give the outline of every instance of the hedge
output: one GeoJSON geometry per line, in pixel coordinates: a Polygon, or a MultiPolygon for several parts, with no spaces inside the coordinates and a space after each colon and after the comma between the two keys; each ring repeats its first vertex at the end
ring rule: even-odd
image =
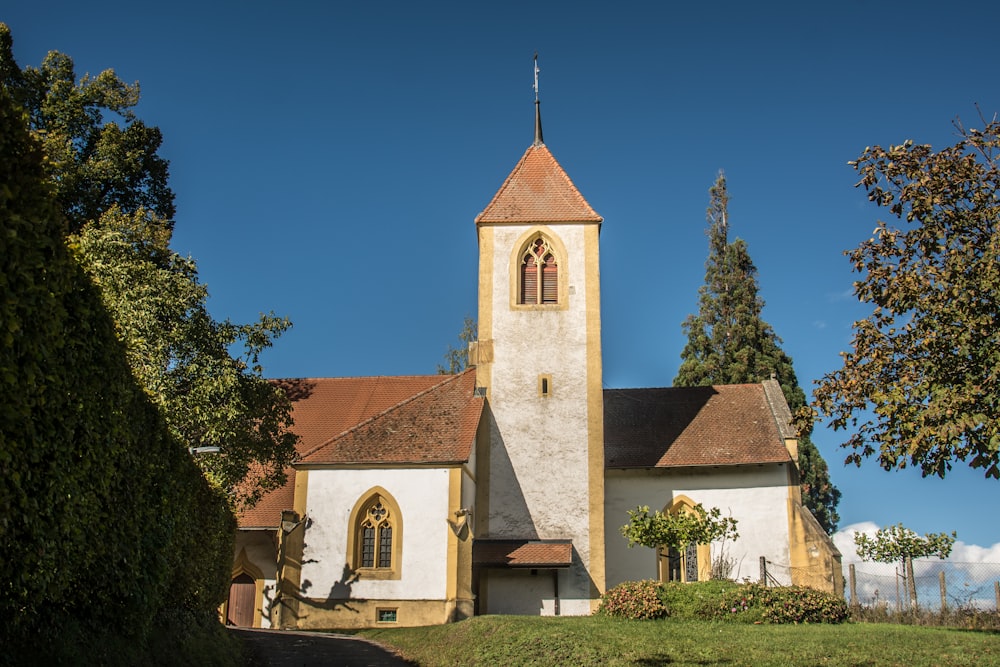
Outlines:
{"type": "MultiPolygon", "coordinates": [[[[4,621],[0,636],[0,663],[37,662],[47,657],[77,661],[75,642],[86,636],[90,648],[99,645],[101,636],[124,638],[140,648],[158,616],[181,613],[207,618],[226,597],[235,520],[222,491],[210,487],[183,444],[171,438],[156,408],[136,384],[98,292],[65,248],[63,223],[48,190],[39,149],[27,131],[25,117],[0,86],[0,434],[0,611],[4,621]]],[[[87,653],[87,661],[109,662],[97,654],[87,653]]]]}

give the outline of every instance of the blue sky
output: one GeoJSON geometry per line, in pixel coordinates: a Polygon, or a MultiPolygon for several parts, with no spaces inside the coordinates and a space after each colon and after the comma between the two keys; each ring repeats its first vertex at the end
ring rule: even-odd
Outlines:
{"type": "MultiPolygon", "coordinates": [[[[466,314],[475,315],[477,248],[474,221],[533,138],[532,55],[538,50],[545,142],[601,216],[604,380],[607,387],[669,386],[679,365],[684,317],[695,311],[706,258],[705,215],[709,188],[721,168],[729,178],[731,234],[745,239],[757,266],[765,318],[782,338],[804,388],[839,366],[838,352],[849,347],[852,323],[867,313],[851,294],[854,276],[843,252],[869,237],[881,212],[868,203],[847,163],[870,145],[915,141],[941,147],[955,142],[953,118],[978,126],[976,103],[988,117],[1000,110],[996,41],[988,28],[1000,22],[1000,6],[992,2],[681,3],[587,2],[426,3],[212,2],[44,2],[13,0],[0,13],[11,28],[19,65],[38,65],[50,48],[74,57],[79,75],[113,68],[123,79],[142,83],[141,118],[162,128],[178,207],[174,247],[197,258],[215,317],[246,321],[269,309],[291,318],[295,326],[264,359],[268,376],[341,376],[433,373],[466,314]]],[[[1000,543],[1000,525],[988,517],[1000,498],[1000,482],[958,467],[945,480],[923,479],[916,471],[884,472],[871,460],[859,468],[843,466],[842,435],[820,425],[814,436],[842,493],[841,526],[902,523],[922,533],[957,530],[960,541],[986,547],[1000,543]]]]}

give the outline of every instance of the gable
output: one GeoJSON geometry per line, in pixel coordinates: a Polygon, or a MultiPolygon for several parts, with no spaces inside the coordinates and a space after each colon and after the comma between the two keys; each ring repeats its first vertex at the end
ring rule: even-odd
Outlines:
{"type": "Polygon", "coordinates": [[[762,384],[636,389],[613,389],[604,391],[605,466],[611,468],[747,465],[792,462],[782,436],[789,430],[788,424],[779,424],[762,384]]]}
{"type": "Polygon", "coordinates": [[[602,222],[603,218],[594,211],[544,144],[537,144],[529,147],[489,204],[476,218],[476,223],[602,222]]]}
{"type": "MultiPolygon", "coordinates": [[[[349,465],[455,464],[467,461],[470,457],[485,399],[475,395],[475,371],[469,370],[459,375],[286,379],[274,381],[285,390],[292,403],[293,431],[300,436],[296,466],[349,465]]],[[[283,486],[265,495],[254,507],[242,510],[238,516],[240,529],[277,528],[281,511],[293,508],[295,469],[289,469],[283,486]]]]}

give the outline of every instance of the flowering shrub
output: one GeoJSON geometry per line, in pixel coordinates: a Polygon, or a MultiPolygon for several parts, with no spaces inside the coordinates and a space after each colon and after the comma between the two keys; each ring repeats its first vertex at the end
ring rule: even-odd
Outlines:
{"type": "Polygon", "coordinates": [[[610,616],[641,620],[660,618],[668,615],[668,611],[660,596],[660,584],[652,580],[641,580],[624,582],[606,592],[602,597],[598,613],[610,616]]]}
{"type": "Polygon", "coordinates": [[[792,623],[840,623],[848,619],[849,611],[845,601],[838,596],[808,588],[796,586],[770,588],[756,584],[750,583],[728,592],[714,612],[713,617],[741,622],[792,623]]]}

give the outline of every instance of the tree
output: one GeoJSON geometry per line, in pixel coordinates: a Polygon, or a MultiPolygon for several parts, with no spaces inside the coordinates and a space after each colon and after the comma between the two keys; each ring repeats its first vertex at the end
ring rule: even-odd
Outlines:
{"type": "Polygon", "coordinates": [[[621,527],[620,531],[627,540],[630,548],[639,545],[655,549],[659,557],[665,551],[685,552],[689,545],[708,544],[716,540],[735,539],[739,537],[737,530],[737,520],[731,517],[722,517],[718,507],[707,511],[700,503],[690,508],[684,508],[672,513],[655,512],[650,514],[648,506],[640,506],[633,510],[629,510],[629,523],[621,527]]]}
{"type": "Polygon", "coordinates": [[[162,138],[159,130],[136,119],[133,109],[139,100],[139,84],[126,85],[111,70],[76,80],[71,57],[51,51],[40,68],[19,69],[13,57],[11,36],[8,27],[0,23],[0,84],[24,108],[32,135],[42,144],[49,183],[69,227],[68,241],[74,255],[101,290],[102,299],[115,321],[117,334],[126,346],[133,373],[160,409],[171,430],[189,447],[220,447],[219,456],[198,456],[198,463],[240,502],[251,502],[284,481],[284,470],[295,456],[289,404],[282,391],[263,378],[258,355],[291,325],[269,313],[250,325],[214,320],[207,311],[207,288],[198,281],[196,263],[170,250],[175,198],[167,183],[168,163],[158,153],[162,138]]]}
{"type": "Polygon", "coordinates": [[[94,77],[86,75],[77,82],[73,59],[56,51],[49,52],[39,68],[27,67],[20,71],[12,54],[12,37],[8,27],[0,22],[0,74],[3,84],[28,113],[30,128],[43,145],[47,168],[56,198],[68,219],[70,232],[75,232],[115,205],[128,214],[143,208],[170,222],[175,214],[174,195],[168,185],[168,162],[158,154],[163,136],[158,128],[146,126],[132,111],[139,101],[139,83],[125,84],[109,69],[94,77]],[[104,119],[108,112],[122,123],[104,119]]]}
{"type": "Polygon", "coordinates": [[[459,341],[459,348],[454,348],[449,344],[444,356],[444,363],[437,366],[437,374],[459,374],[468,367],[468,345],[477,339],[477,322],[471,317],[466,315],[463,321],[463,327],[458,337],[459,341]]]}
{"type": "Polygon", "coordinates": [[[912,562],[913,558],[937,556],[943,560],[949,556],[957,534],[953,531],[950,535],[943,533],[930,533],[921,537],[900,523],[877,531],[873,537],[857,532],[853,533],[858,556],[864,560],[886,563],[900,562],[904,570],[908,588],[908,594],[913,607],[917,607],[917,597],[912,562]]]}
{"type": "MultiPolygon", "coordinates": [[[[781,340],[761,316],[764,303],[759,294],[756,268],[750,257],[746,243],[740,239],[728,241],[728,194],[725,176],[721,172],[710,191],[710,203],[707,213],[709,245],[705,283],[699,290],[699,313],[688,317],[682,326],[689,339],[682,353],[682,362],[674,382],[674,386],[696,386],[758,382],[773,376],[781,386],[785,399],[793,413],[806,405],[805,395],[798,382],[791,359],[780,347],[781,340]]],[[[811,438],[811,423],[799,432],[798,462],[802,501],[828,533],[835,532],[839,516],[836,509],[841,493],[831,482],[827,465],[811,438]]]]}
{"type": "Polygon", "coordinates": [[[996,153],[1000,147],[1000,125],[995,118],[982,129],[966,129],[956,120],[960,141],[940,151],[908,141],[888,148],[869,147],[852,164],[870,201],[888,210],[896,224],[879,220],[871,238],[847,253],[861,278],[853,284],[859,300],[872,306],[872,313],[855,323],[850,352],[842,353],[843,367],[823,377],[814,394],[814,407],[836,429],[856,430],[842,446],[851,450],[846,460],[859,465],[862,459],[877,454],[880,466],[887,470],[918,465],[924,475],[944,476],[956,460],[984,470],[987,477],[1000,478],[1000,227],[1000,170],[996,153]]]}
{"type": "Polygon", "coordinates": [[[98,287],[104,303],[116,323],[116,333],[124,342],[133,374],[162,411],[173,434],[189,447],[219,447],[219,455],[198,456],[199,463],[223,488],[232,489],[237,502],[255,502],[262,493],[284,483],[284,471],[294,459],[296,436],[289,430],[292,424],[290,403],[280,387],[263,378],[259,356],[291,323],[268,313],[255,323],[243,324],[214,320],[207,311],[207,287],[199,282],[195,262],[170,250],[170,226],[142,210],[127,215],[114,206],[94,225],[86,225],[78,234],[69,236],[70,248],[98,287]],[[242,484],[251,471],[256,483],[242,484]]]}

